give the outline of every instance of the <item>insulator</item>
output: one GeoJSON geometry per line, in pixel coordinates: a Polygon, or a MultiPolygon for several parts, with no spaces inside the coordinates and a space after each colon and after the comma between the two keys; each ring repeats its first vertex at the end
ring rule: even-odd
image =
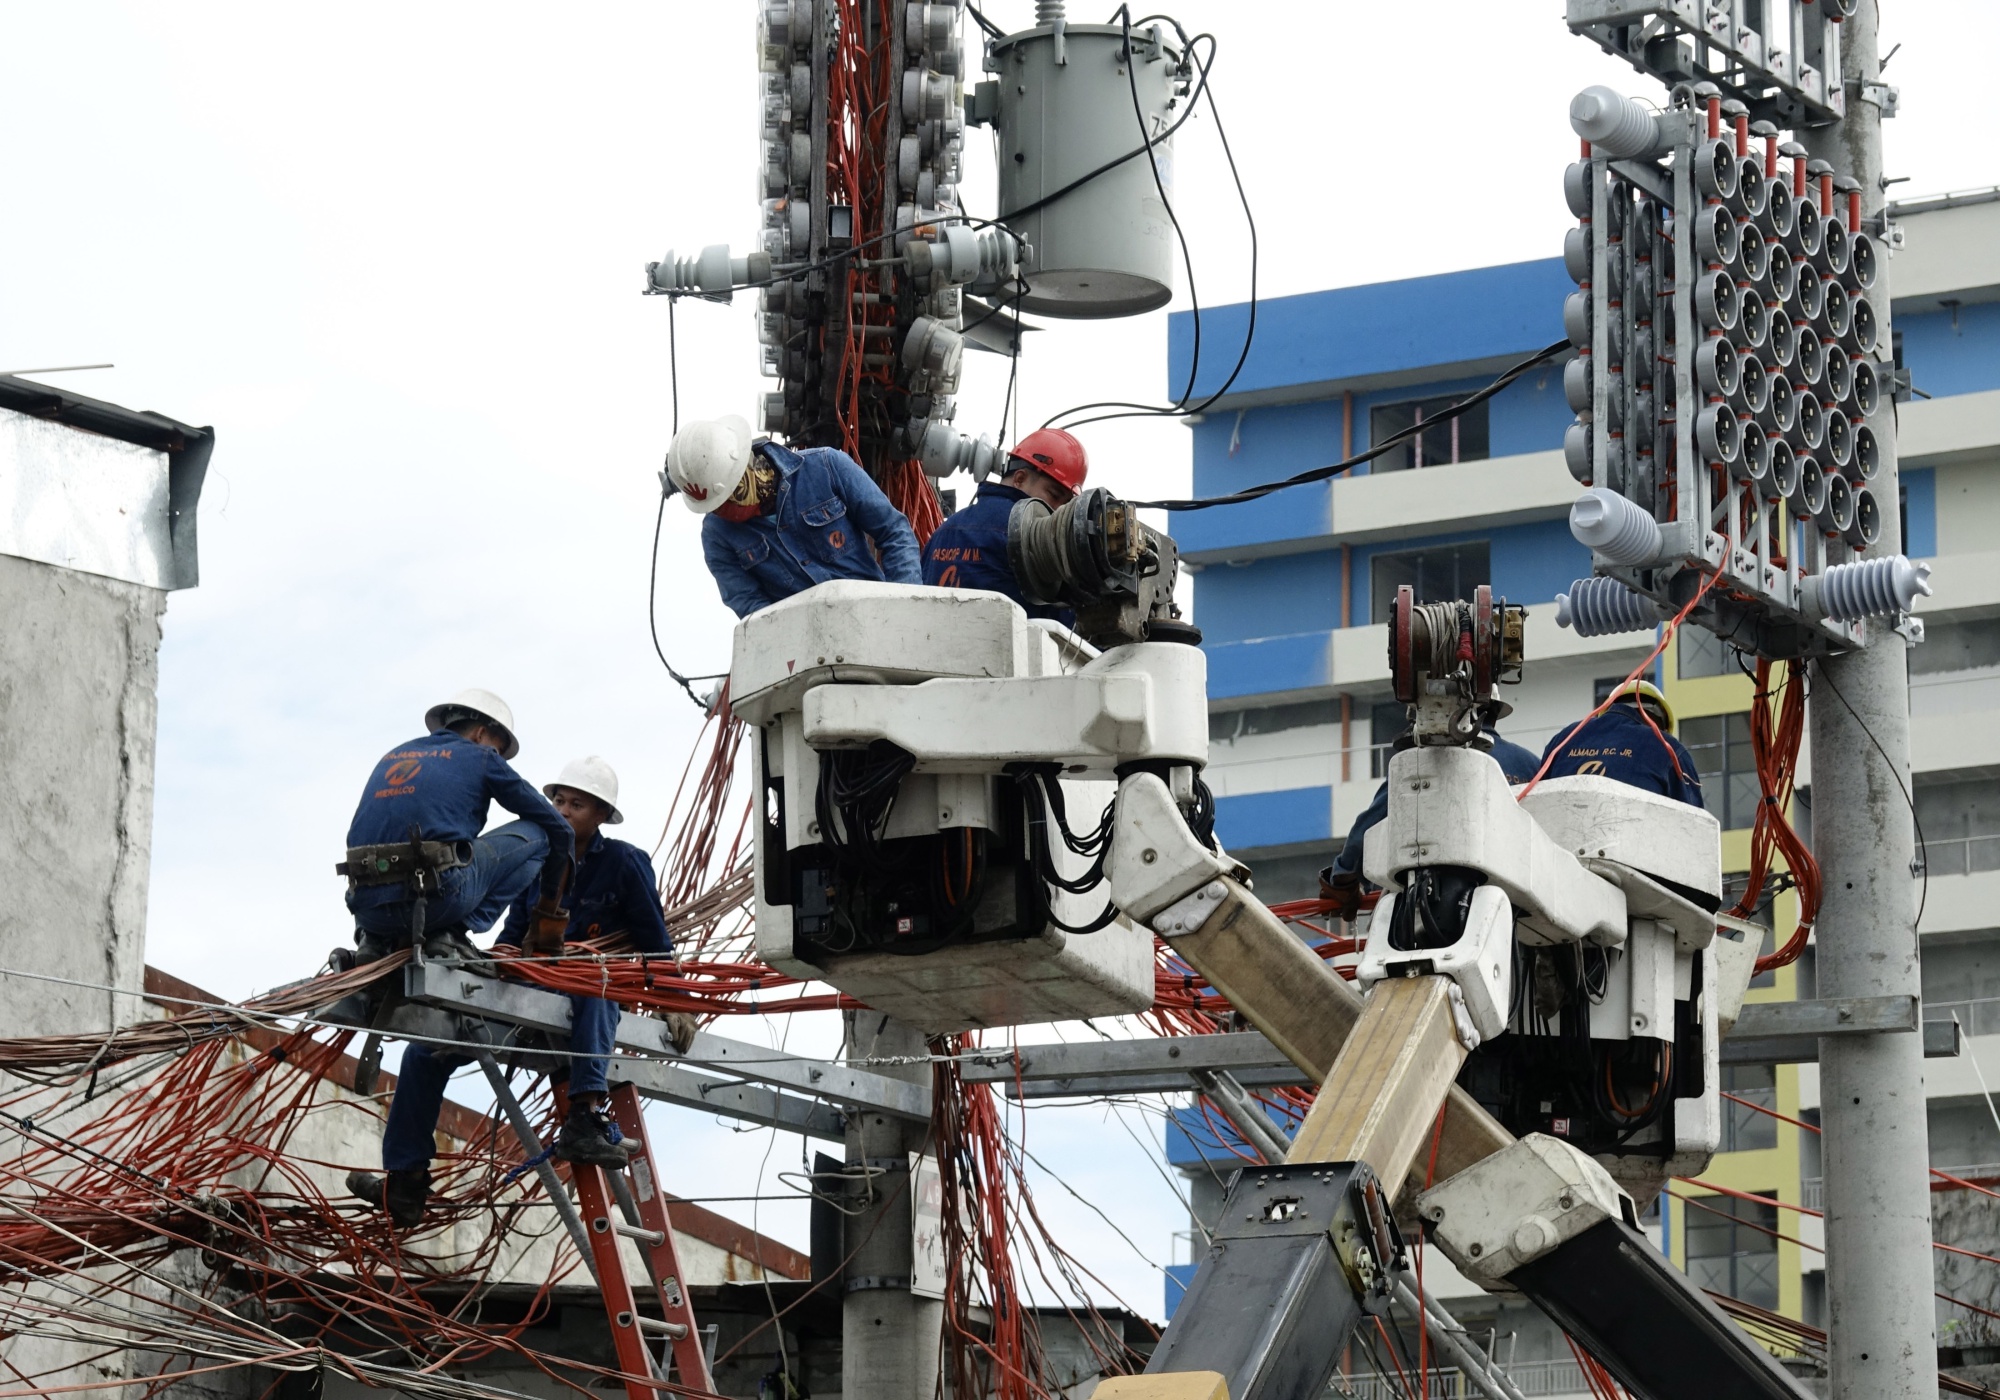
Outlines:
{"type": "Polygon", "coordinates": [[[1661,554],[1662,538],[1659,523],[1639,505],[1601,485],[1587,490],[1571,507],[1569,521],[1572,534],[1578,541],[1614,564],[1633,565],[1651,562],[1661,554]]]}
{"type": "Polygon", "coordinates": [[[1726,201],[1735,196],[1738,188],[1739,168],[1732,141],[1727,139],[1717,139],[1706,142],[1696,151],[1693,168],[1697,191],[1705,197],[1726,201]]]}
{"type": "Polygon", "coordinates": [[[1879,503],[1873,491],[1864,486],[1853,488],[1854,504],[1853,519],[1845,535],[1846,542],[1856,549],[1865,550],[1873,547],[1879,539],[1881,520],[1879,503]]]}
{"type": "Polygon", "coordinates": [[[1817,461],[1809,456],[1800,456],[1799,461],[1797,492],[1790,498],[1800,516],[1816,519],[1825,513],[1828,493],[1826,473],[1817,461]]]}
{"type": "Polygon", "coordinates": [[[1036,26],[1045,26],[1064,21],[1066,13],[1066,0],[1036,0],[1036,26]]]}
{"type": "Polygon", "coordinates": [[[1656,611],[1648,599],[1616,579],[1605,577],[1590,577],[1574,581],[1567,592],[1556,594],[1557,625],[1574,630],[1580,636],[1588,637],[1651,629],[1659,621],[1656,611]]]}
{"type": "Polygon", "coordinates": [[[1578,161],[1566,167],[1563,178],[1563,187],[1566,202],[1573,216],[1580,219],[1589,219],[1593,216],[1591,174],[1591,164],[1587,161],[1578,161]]]}
{"type": "Polygon", "coordinates": [[[1797,493],[1801,474],[1800,460],[1791,445],[1782,438],[1771,438],[1769,445],[1770,469],[1768,475],[1766,498],[1773,501],[1791,498],[1797,493]]]}
{"type": "Polygon", "coordinates": [[[1728,265],[1735,262],[1740,248],[1740,232],[1735,218],[1728,209],[1720,205],[1705,207],[1692,221],[1696,234],[1696,251],[1704,261],[1719,265],[1728,265]]]}
{"type": "Polygon", "coordinates": [[[1600,84],[1585,89],[1573,98],[1569,108],[1569,117],[1573,130],[1596,150],[1617,158],[1640,157],[1656,153],[1663,145],[1657,114],[1639,101],[1600,84]]]}
{"type": "Polygon", "coordinates": [[[1761,286],[1768,272],[1771,246],[1755,222],[1745,222],[1739,226],[1738,269],[1740,275],[1761,286]]]}
{"type": "Polygon", "coordinates": [[[1880,405],[1881,375],[1875,362],[1868,358],[1854,358],[1853,363],[1853,399],[1857,413],[1862,417],[1872,417],[1880,405]]]}
{"type": "Polygon", "coordinates": [[[1738,160],[1737,192],[1729,204],[1742,216],[1753,219],[1763,211],[1768,195],[1769,182],[1764,178],[1760,157],[1746,154],[1738,160]]]}
{"type": "Polygon", "coordinates": [[[1572,344],[1580,350],[1589,348],[1591,341],[1592,307],[1592,294],[1588,289],[1570,293],[1564,302],[1562,316],[1564,328],[1572,344]]]}
{"type": "Polygon", "coordinates": [[[1570,424],[1565,431],[1563,447],[1566,465],[1572,476],[1581,484],[1590,485],[1593,478],[1593,437],[1591,424],[1583,419],[1570,424]]]}
{"type": "Polygon", "coordinates": [[[771,274],[771,258],[761,250],[743,257],[731,257],[727,244],[709,246],[693,257],[677,257],[671,251],[662,262],[649,264],[647,270],[652,289],[661,292],[693,292],[710,299],[728,302],[736,286],[767,280],[771,274]]]}
{"type": "Polygon", "coordinates": [[[1932,595],[1929,563],[1914,563],[1900,554],[1883,558],[1830,566],[1817,580],[1818,605],[1824,616],[1839,621],[1857,621],[1865,617],[1908,612],[1916,597],[1932,595]]]}
{"type": "Polygon", "coordinates": [[[912,394],[951,393],[957,389],[963,350],[963,338],[958,332],[932,317],[918,317],[912,323],[902,345],[900,360],[905,376],[905,386],[912,394]]]}
{"type": "Polygon", "coordinates": [[[1855,296],[1852,301],[1850,324],[1845,340],[1846,345],[1856,354],[1872,354],[1879,341],[1879,323],[1871,299],[1865,296],[1855,296]]]}
{"type": "Polygon", "coordinates": [[[1590,281],[1592,252],[1590,238],[1590,228],[1586,225],[1578,225],[1565,232],[1563,247],[1563,258],[1566,271],[1573,281],[1582,284],[1590,281]]]}
{"type": "Polygon", "coordinates": [[[976,294],[986,290],[999,290],[1012,282],[1032,251],[1017,236],[1004,228],[975,229],[961,222],[941,226],[934,241],[913,241],[904,252],[914,274],[930,276],[934,285],[971,285],[976,294]]]}
{"type": "Polygon", "coordinates": [[[1843,476],[1829,475],[1826,479],[1824,508],[1814,518],[1830,534],[1844,535],[1853,528],[1855,515],[1854,489],[1843,476]]]}
{"type": "Polygon", "coordinates": [[[1769,482],[1771,449],[1769,439],[1763,428],[1749,420],[1739,420],[1741,445],[1733,470],[1735,475],[1759,488],[1764,487],[1769,482]]]}
{"type": "Polygon", "coordinates": [[[940,478],[961,470],[970,472],[976,481],[982,481],[999,470],[1005,454],[984,434],[976,439],[955,431],[943,422],[931,421],[925,426],[916,452],[926,474],[940,478]]]}
{"type": "Polygon", "coordinates": [[[1761,414],[1767,406],[1771,380],[1760,357],[1752,355],[1740,355],[1737,362],[1738,390],[1733,399],[1739,410],[1754,415],[1761,414]]]}
{"type": "Polygon", "coordinates": [[[1766,204],[1759,221],[1766,234],[1774,240],[1783,240],[1789,237],[1795,224],[1796,202],[1788,186],[1781,179],[1767,182],[1766,204]]]}
{"type": "Polygon", "coordinates": [[[1736,327],[1740,305],[1737,285],[1727,273],[1712,269],[1701,274],[1695,279],[1695,308],[1698,325],[1705,330],[1727,331],[1736,327]]]}
{"type": "Polygon", "coordinates": [[[1849,265],[1847,279],[1852,288],[1866,290],[1874,287],[1879,271],[1878,255],[1874,241],[1865,232],[1856,232],[1850,235],[1849,265]]]}
{"type": "Polygon", "coordinates": [[[1881,462],[1879,442],[1873,430],[1864,424],[1854,428],[1853,473],[1862,482],[1872,481],[1879,473],[1881,462]]]}
{"type": "Polygon", "coordinates": [[[1564,365],[1563,384],[1566,402],[1573,412],[1580,415],[1588,415],[1593,409],[1593,387],[1590,356],[1577,356],[1564,365]]]}
{"type": "MultiPolygon", "coordinates": [[[[1727,403],[1712,403],[1700,409],[1695,426],[1696,445],[1704,461],[1726,465],[1736,462],[1741,448],[1741,434],[1739,421],[1733,409],[1727,403]]],[[[1621,562],[1641,562],[1635,559],[1621,562]]],[[[1574,529],[1574,507],[1572,517],[1574,529]]]]}
{"type": "Polygon", "coordinates": [[[1695,360],[1697,382],[1704,393],[1720,397],[1734,394],[1739,384],[1739,359],[1734,345],[1727,339],[1716,337],[1703,342],[1697,350],[1695,360]]]}

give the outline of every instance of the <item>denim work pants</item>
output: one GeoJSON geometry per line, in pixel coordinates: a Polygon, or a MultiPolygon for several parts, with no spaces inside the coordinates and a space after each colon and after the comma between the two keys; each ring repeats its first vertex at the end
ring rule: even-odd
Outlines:
{"type": "MultiPolygon", "coordinates": [[[[405,1050],[381,1146],[384,1170],[399,1171],[427,1168],[435,1152],[435,1133],[450,1076],[458,1069],[472,1062],[472,1058],[451,1048],[412,1043],[405,1050]]],[[[595,997],[572,996],[572,1029],[568,1047],[574,1053],[567,1082],[570,1095],[607,1092],[607,1058],[612,1051],[620,1012],[615,1003],[595,997]]]]}
{"type": "MultiPolygon", "coordinates": [[[[471,863],[442,873],[440,877],[441,892],[426,902],[426,932],[463,928],[478,932],[491,928],[514,902],[539,876],[550,849],[547,834],[532,822],[518,819],[489,831],[473,841],[471,863]]],[[[375,905],[357,907],[350,891],[349,905],[361,929],[396,944],[407,940],[415,901],[406,897],[375,905]]]]}

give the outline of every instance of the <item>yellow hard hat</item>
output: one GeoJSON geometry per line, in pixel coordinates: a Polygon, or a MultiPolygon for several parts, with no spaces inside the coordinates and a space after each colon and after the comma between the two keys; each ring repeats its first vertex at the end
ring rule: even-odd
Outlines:
{"type": "Polygon", "coordinates": [[[1612,698],[1614,703],[1630,699],[1635,704],[1650,705],[1656,712],[1666,731],[1671,734],[1676,732],[1677,720],[1672,707],[1658,686],[1647,680],[1635,680],[1621,685],[1613,694],[1612,698]]]}

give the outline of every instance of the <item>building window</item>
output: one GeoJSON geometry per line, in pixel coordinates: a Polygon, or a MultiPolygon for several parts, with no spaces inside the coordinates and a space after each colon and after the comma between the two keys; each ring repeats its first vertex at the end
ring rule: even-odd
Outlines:
{"type": "Polygon", "coordinates": [[[1687,1276],[1698,1286],[1767,1309],[1777,1309],[1778,1300],[1777,1210],[1775,1205],[1710,1194],[1689,1205],[1686,1215],[1687,1276]]]}
{"type": "Polygon", "coordinates": [[[1440,416],[1465,396],[1452,395],[1378,406],[1370,410],[1370,443],[1378,445],[1394,435],[1416,429],[1416,435],[1371,462],[1370,471],[1378,473],[1484,459],[1489,456],[1489,403],[1482,402],[1454,417],[1440,420],[1440,416]]]}
{"type": "Polygon", "coordinates": [[[1393,743],[1409,726],[1409,708],[1400,702],[1388,702],[1372,705],[1369,716],[1370,732],[1370,778],[1377,779],[1385,777],[1393,743]]]}
{"type": "Polygon", "coordinates": [[[1738,662],[1740,653],[1715,634],[1699,627],[1683,627],[1677,630],[1677,678],[1688,679],[1743,674],[1738,662]]]}
{"type": "Polygon", "coordinates": [[[1386,623],[1392,615],[1398,586],[1411,585],[1418,603],[1454,600],[1470,601],[1476,587],[1490,583],[1490,550],[1488,542],[1478,542],[1376,555],[1371,562],[1372,621],[1386,623]]]}
{"type": "Polygon", "coordinates": [[[1989,778],[1929,781],[1919,774],[1914,789],[1917,824],[1923,836],[1923,855],[1930,876],[1957,875],[2000,869],[2000,780],[1989,778]]]}
{"type": "Polygon", "coordinates": [[[1751,827],[1761,795],[1751,745],[1748,713],[1738,713],[1681,720],[1680,737],[1694,758],[1707,807],[1726,831],[1751,827]]]}
{"type": "Polygon", "coordinates": [[[1723,1065],[1721,1069],[1721,1089],[1746,1102],[1739,1103],[1727,1098],[1722,1099],[1722,1152],[1730,1152],[1771,1149],[1777,1145],[1777,1119],[1746,1105],[1753,1104],[1765,1109],[1776,1109],[1775,1067],[1771,1065],[1723,1065]]]}
{"type": "Polygon", "coordinates": [[[1209,730],[1211,742],[1228,742],[1248,736],[1280,732],[1299,728],[1338,724],[1340,719],[1340,702],[1336,699],[1323,699],[1288,704],[1211,712],[1209,730]]]}

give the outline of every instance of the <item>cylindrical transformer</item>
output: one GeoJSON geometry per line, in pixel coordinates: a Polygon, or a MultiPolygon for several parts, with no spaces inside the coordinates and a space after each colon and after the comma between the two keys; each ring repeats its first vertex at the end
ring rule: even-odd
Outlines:
{"type": "Polygon", "coordinates": [[[1029,29],[994,41],[990,63],[998,71],[999,201],[1005,223],[1036,251],[1019,310],[1059,318],[1108,318],[1142,313],[1163,306],[1171,299],[1177,243],[1161,189],[1173,194],[1172,143],[1158,135],[1171,123],[1175,92],[1183,74],[1183,56],[1175,43],[1152,28],[1130,32],[1134,62],[1127,62],[1125,33],[1120,26],[1056,23],[1029,29]],[[1042,207],[1032,207],[1144,144],[1150,135],[1153,149],[1107,169],[1042,207]]]}

